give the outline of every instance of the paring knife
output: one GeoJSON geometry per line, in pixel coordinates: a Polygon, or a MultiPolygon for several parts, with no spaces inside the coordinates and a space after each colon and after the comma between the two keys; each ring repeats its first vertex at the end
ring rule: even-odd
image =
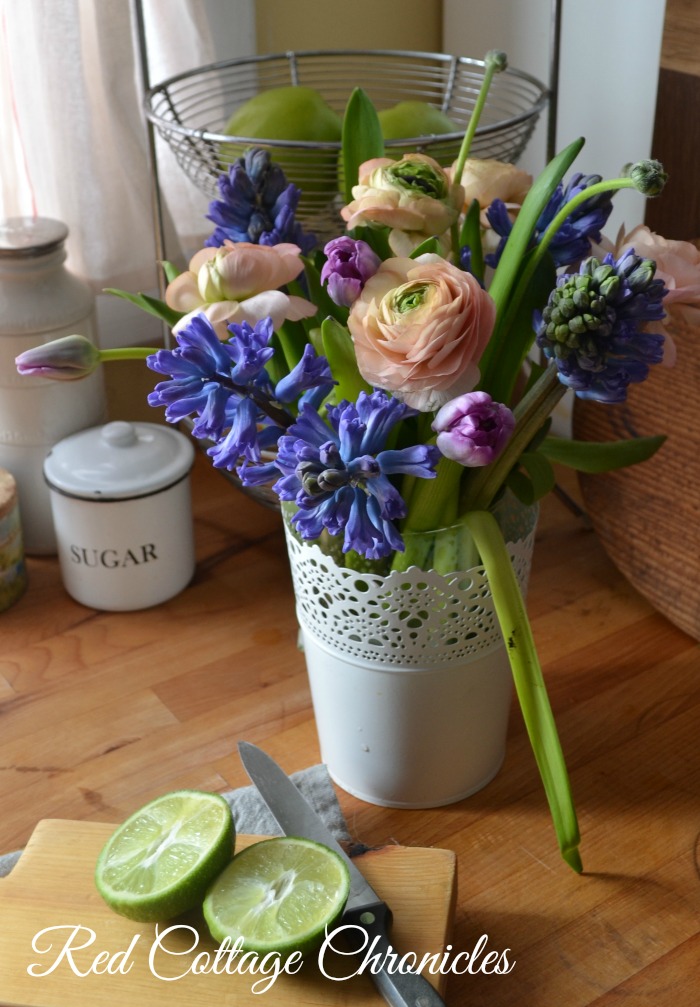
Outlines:
{"type": "MultiPolygon", "coordinates": [[[[378,955],[381,961],[392,948],[388,939],[388,929],[391,919],[390,910],[368,883],[362,874],[335,839],[324,823],[291,780],[270,756],[252,744],[243,741],[238,744],[239,754],[245,769],[279,826],[286,835],[304,837],[326,845],[342,856],[349,868],[351,881],[350,894],[342,920],[343,924],[359,927],[366,932],[367,940],[364,950],[372,947],[372,955],[378,955]]],[[[368,974],[386,1001],[393,1007],[446,1007],[445,1002],[427,980],[417,973],[392,973],[384,969],[368,974]]]]}

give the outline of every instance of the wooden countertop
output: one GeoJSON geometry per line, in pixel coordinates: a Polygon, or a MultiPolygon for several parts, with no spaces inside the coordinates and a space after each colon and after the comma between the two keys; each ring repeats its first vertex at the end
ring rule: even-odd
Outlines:
{"type": "MultiPolygon", "coordinates": [[[[543,504],[528,606],[573,784],[581,828],[585,874],[577,877],[559,858],[542,790],[517,708],[513,710],[506,761],[498,777],[479,794],[443,810],[401,811],[373,807],[337,791],[350,831],[362,843],[446,847],[458,854],[459,893],[452,949],[467,952],[487,933],[489,948],[508,949],[516,964],[511,974],[449,976],[447,1004],[496,1007],[613,1007],[690,1007],[696,1005],[699,963],[700,709],[699,645],[655,612],[619,575],[585,524],[552,495],[543,504]]],[[[259,743],[291,773],[320,761],[302,655],[296,649],[294,601],[279,517],[239,494],[199,456],[193,486],[198,566],[194,582],[182,595],[154,609],[130,613],[101,613],[76,604],[64,592],[55,558],[29,559],[29,591],[1,617],[2,655],[0,662],[0,853],[23,845],[40,817],[118,821],[154,795],[179,787],[223,790],[248,783],[235,751],[239,738],[259,743]]]]}

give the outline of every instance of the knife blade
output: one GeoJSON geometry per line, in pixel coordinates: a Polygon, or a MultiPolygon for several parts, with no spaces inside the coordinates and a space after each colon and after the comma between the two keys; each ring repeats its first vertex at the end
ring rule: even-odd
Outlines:
{"type": "Polygon", "coordinates": [[[320,817],[277,763],[261,749],[249,742],[239,741],[238,748],[242,763],[265,803],[285,835],[304,837],[328,846],[344,859],[350,872],[350,893],[342,920],[343,924],[360,928],[364,933],[363,951],[369,950],[382,967],[375,971],[373,967],[367,972],[380,993],[391,1007],[446,1007],[445,1002],[429,982],[420,973],[406,972],[390,972],[387,966],[394,951],[389,941],[388,930],[391,920],[391,910],[369,884],[352,860],[347,855],[320,817]]]}

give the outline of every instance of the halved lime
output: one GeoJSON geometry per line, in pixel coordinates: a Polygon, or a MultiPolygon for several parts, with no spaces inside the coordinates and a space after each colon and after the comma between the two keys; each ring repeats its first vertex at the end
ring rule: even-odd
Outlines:
{"type": "Polygon", "coordinates": [[[231,860],[235,839],[235,831],[231,809],[223,797],[212,793],[190,790],[180,790],[156,798],[129,817],[112,835],[101,852],[96,865],[95,878],[97,889],[109,906],[119,914],[138,921],[168,920],[200,904],[209,885],[231,860]]]}
{"type": "Polygon", "coordinates": [[[222,943],[227,937],[234,943],[240,937],[242,950],[265,954],[274,950],[284,957],[296,950],[307,953],[322,941],[326,928],[331,929],[342,913],[349,895],[350,879],[348,868],[342,858],[328,847],[304,838],[282,837],[258,842],[239,853],[210,887],[203,904],[204,917],[213,938],[222,943]]]}

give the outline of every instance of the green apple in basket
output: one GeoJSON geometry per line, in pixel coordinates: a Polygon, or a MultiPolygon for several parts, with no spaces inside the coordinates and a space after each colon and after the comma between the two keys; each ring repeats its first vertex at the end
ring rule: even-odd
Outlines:
{"type": "MultiPolygon", "coordinates": [[[[318,91],[304,86],[286,86],[262,91],[237,108],[223,129],[227,135],[269,140],[299,141],[321,143],[340,143],[342,131],[342,118],[327,103],[318,91]]],[[[282,166],[288,179],[301,188],[305,196],[321,193],[333,195],[337,189],[335,168],[337,155],[335,151],[293,149],[269,145],[271,157],[282,166]]],[[[222,161],[227,165],[241,156],[247,145],[239,144],[222,144],[220,151],[222,161]]]]}
{"type": "MultiPolygon", "coordinates": [[[[420,137],[460,132],[460,128],[443,112],[428,102],[413,100],[398,103],[389,108],[378,110],[378,116],[385,140],[420,137]]],[[[412,148],[408,147],[400,153],[409,152],[412,148]]]]}

